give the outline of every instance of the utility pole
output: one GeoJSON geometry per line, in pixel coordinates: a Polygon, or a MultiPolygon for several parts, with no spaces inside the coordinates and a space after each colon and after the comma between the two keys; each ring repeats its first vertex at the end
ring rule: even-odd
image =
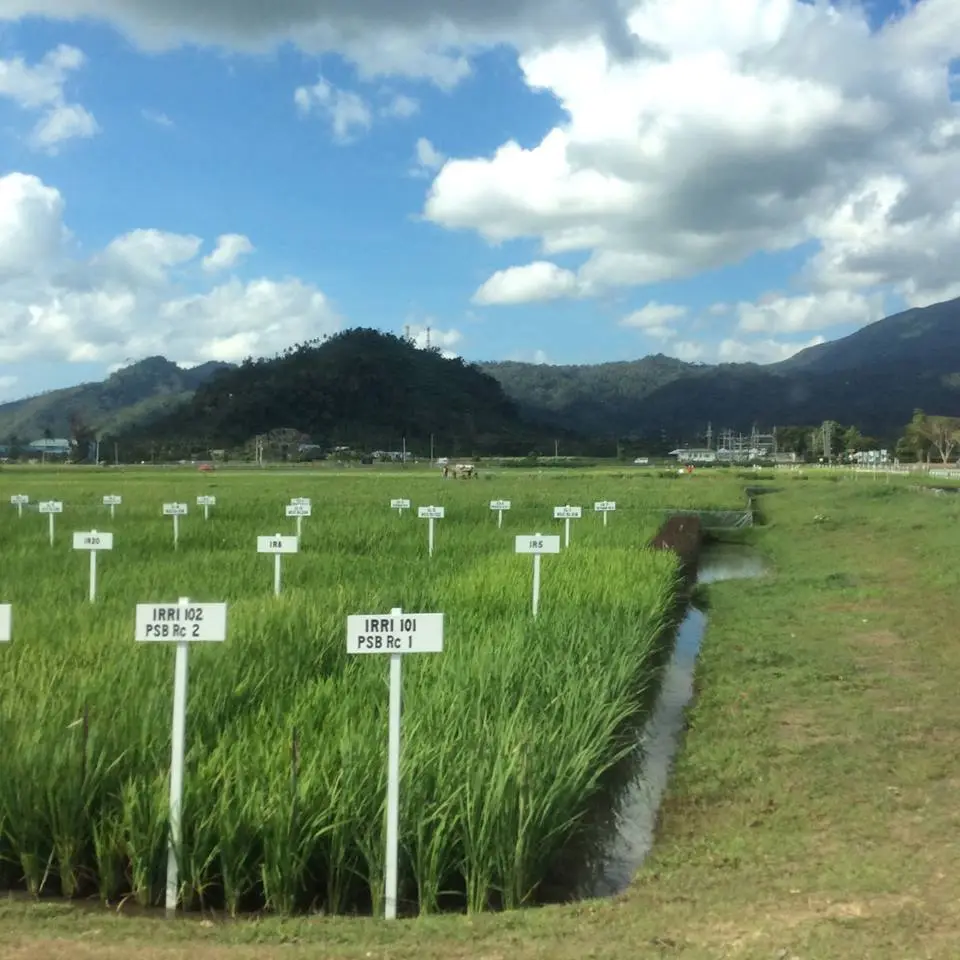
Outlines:
{"type": "Polygon", "coordinates": [[[822,426],[824,458],[830,464],[832,456],[832,422],[828,420],[823,422],[822,426]]]}
{"type": "Polygon", "coordinates": [[[558,440],[555,439],[555,450],[554,459],[557,460],[559,455],[558,453],[559,445],[558,440]]]}
{"type": "Polygon", "coordinates": [[[712,439],[713,435],[712,428],[712,423],[708,422],[706,434],[706,441],[707,449],[710,450],[712,449],[712,439]]]}
{"type": "Polygon", "coordinates": [[[430,462],[432,466],[434,459],[434,435],[431,431],[430,438],[430,462]]]}

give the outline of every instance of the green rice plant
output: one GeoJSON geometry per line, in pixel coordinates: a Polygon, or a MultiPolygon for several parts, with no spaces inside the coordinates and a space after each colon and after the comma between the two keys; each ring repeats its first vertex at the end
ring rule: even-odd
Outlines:
{"type": "Polygon", "coordinates": [[[133,605],[182,597],[229,603],[229,640],[191,647],[182,846],[178,851],[182,904],[188,908],[351,911],[383,908],[388,658],[347,655],[344,618],[356,612],[443,611],[447,621],[444,654],[404,658],[399,880],[402,905],[426,914],[454,905],[474,911],[534,903],[554,866],[592,831],[592,812],[609,800],[611,771],[633,749],[663,662],[663,629],[673,602],[677,570],[673,556],[644,549],[670,506],[740,506],[743,497],[734,483],[693,478],[665,482],[626,472],[576,474],[559,469],[546,476],[509,470],[480,485],[397,471],[384,475],[121,473],[106,475],[75,471],[4,474],[0,500],[0,534],[8,545],[2,601],[17,605],[15,641],[0,651],[0,885],[44,893],[55,874],[66,897],[94,888],[105,903],[131,897],[144,907],[161,903],[166,875],[173,652],[168,645],[133,643],[133,605]],[[551,509],[567,502],[585,506],[566,551],[544,558],[540,618],[530,616],[531,559],[512,553],[516,533],[563,533],[551,509]],[[284,594],[273,597],[271,567],[254,549],[257,535],[293,530],[282,508],[293,496],[311,496],[315,515],[305,521],[300,553],[284,559],[284,594]],[[100,597],[94,610],[85,600],[86,567],[68,545],[69,531],[95,528],[115,533],[115,550],[100,557],[100,597]],[[4,495],[22,489],[35,500],[54,496],[66,502],[52,550],[39,514],[3,512],[4,495]],[[216,492],[219,501],[208,522],[193,511],[183,520],[178,550],[159,504],[216,492]],[[436,529],[437,553],[427,557],[426,522],[388,510],[391,497],[448,508],[436,529]],[[514,501],[501,530],[487,503],[499,496],[514,501]],[[600,498],[618,501],[606,528],[591,507],[600,498]],[[114,522],[101,505],[103,493],[123,494],[114,522]]]}

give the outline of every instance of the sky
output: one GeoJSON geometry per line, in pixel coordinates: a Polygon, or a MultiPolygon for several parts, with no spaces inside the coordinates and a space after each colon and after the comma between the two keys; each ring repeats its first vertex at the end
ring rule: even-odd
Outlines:
{"type": "Polygon", "coordinates": [[[960,1],[884,0],[832,4],[818,0],[154,0],[0,0],[0,401],[101,377],[129,363],[157,353],[182,364],[273,355],[289,345],[359,325],[409,336],[471,361],[593,363],[661,353],[696,362],[775,361],[901,310],[960,295],[960,1]]]}

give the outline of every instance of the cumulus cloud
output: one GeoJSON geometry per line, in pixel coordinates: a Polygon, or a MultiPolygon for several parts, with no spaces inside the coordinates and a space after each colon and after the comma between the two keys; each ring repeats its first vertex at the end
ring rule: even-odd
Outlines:
{"type": "Polygon", "coordinates": [[[763,364],[785,360],[804,349],[825,342],[824,337],[819,335],[804,342],[786,342],[768,338],[745,341],[729,338],[721,341],[716,353],[716,359],[722,362],[749,362],[763,364]]]}
{"type": "Polygon", "coordinates": [[[33,148],[50,153],[57,152],[61,144],[72,139],[94,137],[99,131],[99,126],[92,114],[79,104],[67,102],[65,86],[70,76],[85,64],[84,54],[75,47],[61,45],[46,54],[38,63],[30,65],[21,57],[0,60],[0,96],[12,101],[25,111],[39,115],[27,141],[33,148]]]}
{"type": "Polygon", "coordinates": [[[32,15],[71,20],[94,18],[112,23],[141,46],[156,51],[191,42],[251,51],[264,51],[288,42],[312,54],[336,50],[354,62],[364,77],[396,75],[428,79],[448,88],[470,74],[469,57],[479,50],[506,43],[522,48],[576,36],[585,30],[599,34],[613,54],[623,58],[647,52],[627,28],[623,0],[404,0],[284,0],[273,3],[254,0],[65,0],[5,0],[0,9],[0,21],[32,15]]]}
{"type": "MultiPolygon", "coordinates": [[[[196,363],[212,359],[238,361],[249,355],[270,355],[291,344],[337,331],[341,321],[322,291],[293,278],[279,281],[261,278],[244,283],[235,278],[214,287],[202,286],[204,272],[197,258],[203,240],[196,236],[139,228],[112,240],[104,249],[84,260],[69,259],[65,251],[64,201],[59,192],[34,176],[15,173],[0,177],[0,362],[15,363],[30,360],[99,362],[106,365],[158,353],[179,362],[196,363]]],[[[250,241],[235,234],[223,234],[212,256],[224,264],[250,241]]]]}
{"type": "Polygon", "coordinates": [[[215,272],[233,267],[242,257],[252,252],[255,248],[247,236],[239,234],[225,234],[218,237],[215,249],[202,260],[203,269],[208,272],[215,272]]]}
{"type": "Polygon", "coordinates": [[[853,291],[888,284],[914,303],[952,291],[960,254],[960,108],[950,99],[949,62],[960,53],[960,5],[954,0],[924,0],[875,31],[860,6],[778,0],[646,0],[629,14],[630,31],[645,47],[660,49],[664,56],[615,60],[599,31],[525,50],[519,60],[528,87],[554,94],[567,119],[529,149],[510,140],[488,156],[448,160],[435,179],[425,204],[425,218],[452,229],[470,229],[494,243],[521,238],[535,238],[545,255],[578,252],[584,259],[575,276],[566,270],[562,284],[543,284],[545,296],[570,295],[679,279],[735,263],[758,251],[774,252],[813,242],[821,248],[805,276],[815,289],[853,291]]]}
{"type": "Polygon", "coordinates": [[[548,261],[538,261],[523,266],[513,267],[495,272],[473,295],[472,302],[479,305],[512,305],[557,299],[576,295],[580,285],[574,273],[548,261]]]}
{"type": "Polygon", "coordinates": [[[418,349],[438,349],[445,358],[452,359],[460,355],[453,348],[463,340],[462,333],[454,328],[443,330],[430,325],[412,324],[407,327],[406,333],[408,337],[418,349]]]}
{"type": "Polygon", "coordinates": [[[348,143],[358,135],[370,129],[373,119],[373,115],[370,105],[356,92],[336,88],[321,76],[315,85],[298,87],[294,94],[294,101],[299,111],[304,115],[318,113],[326,117],[331,126],[334,140],[340,143],[348,143]]]}
{"type": "Polygon", "coordinates": [[[639,329],[649,336],[661,339],[668,339],[674,336],[676,332],[672,324],[686,317],[688,312],[687,308],[683,306],[670,304],[660,304],[655,301],[651,301],[643,307],[629,314],[620,321],[621,326],[630,328],[639,329]]]}
{"type": "Polygon", "coordinates": [[[424,177],[429,176],[442,167],[446,159],[444,154],[436,148],[429,139],[421,137],[416,141],[414,163],[410,171],[411,176],[424,177]]]}
{"type": "Polygon", "coordinates": [[[739,331],[753,333],[795,333],[818,330],[839,325],[854,324],[861,326],[879,319],[885,315],[883,295],[866,296],[844,290],[832,290],[825,293],[791,297],[777,296],[765,298],[756,303],[741,302],[737,306],[739,331]]]}

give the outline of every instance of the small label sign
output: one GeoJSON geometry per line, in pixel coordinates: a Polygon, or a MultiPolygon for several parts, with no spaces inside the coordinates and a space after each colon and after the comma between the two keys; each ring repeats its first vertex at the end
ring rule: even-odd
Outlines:
{"type": "Polygon", "coordinates": [[[390,508],[399,510],[411,508],[411,501],[408,499],[404,499],[392,499],[390,502],[390,508]]]}
{"type": "Polygon", "coordinates": [[[295,505],[311,506],[312,502],[310,498],[292,498],[290,502],[295,505]]]}
{"type": "Polygon", "coordinates": [[[59,501],[47,501],[38,503],[38,509],[40,513],[47,514],[58,514],[63,512],[63,503],[59,501]]]}
{"type": "Polygon", "coordinates": [[[198,506],[205,507],[215,506],[217,501],[216,496],[210,495],[201,495],[197,497],[196,502],[198,506]]]}
{"type": "Polygon", "coordinates": [[[442,519],[445,515],[445,508],[436,506],[422,506],[418,508],[418,517],[422,519],[442,519]]]}
{"type": "Polygon", "coordinates": [[[165,503],[163,506],[163,514],[170,516],[180,516],[188,514],[188,505],[185,503],[165,503]]]}
{"type": "Polygon", "coordinates": [[[554,509],[554,519],[580,519],[582,516],[582,508],[579,506],[567,506],[556,506],[554,509]]]}
{"type": "Polygon", "coordinates": [[[286,506],[286,517],[310,517],[313,509],[309,503],[304,503],[292,502],[286,506]]]}
{"type": "Polygon", "coordinates": [[[257,549],[259,553],[278,554],[294,554],[298,552],[298,538],[293,536],[272,535],[274,536],[259,536],[257,539],[257,549]]]}
{"type": "Polygon", "coordinates": [[[223,642],[226,636],[227,603],[209,603],[182,605],[175,604],[143,603],[136,606],[135,640],[139,642],[176,642],[185,641],[208,642],[223,642]]]}
{"type": "Polygon", "coordinates": [[[10,499],[10,503],[16,506],[25,505],[29,504],[29,496],[25,495],[13,495],[10,499]]]}
{"type": "Polygon", "coordinates": [[[121,506],[123,501],[122,496],[118,495],[105,495],[102,502],[104,506],[121,506]]]}
{"type": "Polygon", "coordinates": [[[73,535],[73,549],[78,550],[113,550],[113,533],[92,532],[75,532],[73,535]]]}
{"type": "Polygon", "coordinates": [[[381,614],[350,615],[347,619],[347,654],[441,653],[443,649],[443,627],[444,613],[404,613],[400,615],[381,614]]]}
{"type": "Polygon", "coordinates": [[[560,554],[560,535],[517,535],[515,542],[515,552],[519,554],[560,554]]]}
{"type": "Polygon", "coordinates": [[[616,503],[612,501],[599,501],[594,503],[594,510],[597,512],[614,512],[616,509],[616,503]]]}
{"type": "Polygon", "coordinates": [[[0,642],[10,642],[11,638],[12,608],[10,604],[0,604],[0,642]]]}
{"type": "Polygon", "coordinates": [[[511,509],[511,500],[492,500],[490,503],[490,511],[506,511],[511,509]]]}

